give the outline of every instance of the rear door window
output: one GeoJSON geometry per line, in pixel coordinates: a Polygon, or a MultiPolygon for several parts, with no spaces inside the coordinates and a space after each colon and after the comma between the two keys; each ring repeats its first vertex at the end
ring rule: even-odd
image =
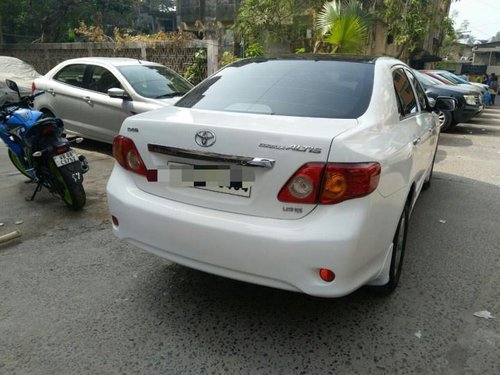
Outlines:
{"type": "Polygon", "coordinates": [[[420,107],[421,110],[428,110],[428,106],[427,99],[425,92],[417,79],[410,71],[406,70],[406,73],[414,87],[420,107]]]}
{"type": "Polygon", "coordinates": [[[84,64],[72,64],[64,67],[54,76],[54,80],[67,84],[74,86],[84,88],[84,76],[86,65],[84,64]]]}
{"type": "Polygon", "coordinates": [[[393,71],[393,78],[394,86],[397,98],[400,104],[399,108],[401,116],[408,116],[414,114],[416,114],[418,110],[417,101],[410,82],[402,68],[400,68],[393,71]]]}

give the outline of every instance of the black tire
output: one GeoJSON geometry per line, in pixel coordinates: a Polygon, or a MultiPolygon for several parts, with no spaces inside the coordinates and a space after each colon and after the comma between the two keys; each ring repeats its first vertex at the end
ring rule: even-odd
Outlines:
{"type": "Polygon", "coordinates": [[[390,294],[395,290],[399,282],[401,274],[406,245],[408,227],[409,211],[409,200],[405,205],[404,209],[399,220],[393,240],[393,248],[389,273],[389,279],[388,283],[382,286],[375,287],[375,290],[383,294],[390,294]]]}
{"type": "Polygon", "coordinates": [[[25,176],[31,180],[33,180],[32,176],[24,169],[16,154],[12,151],[9,148],[8,151],[8,155],[10,160],[15,167],[20,172],[25,176]]]}
{"type": "Polygon", "coordinates": [[[436,145],[433,158],[432,161],[431,170],[429,175],[424,182],[422,188],[424,190],[428,190],[430,187],[433,174],[433,170],[437,153],[438,146],[439,142],[439,135],[438,137],[437,143],[436,145]]]}
{"type": "Polygon", "coordinates": [[[42,119],[49,118],[54,118],[56,117],[51,111],[46,109],[42,109],[41,111],[42,113],[42,117],[41,117],[42,119]]]}
{"type": "Polygon", "coordinates": [[[67,206],[74,210],[80,210],[86,204],[86,194],[82,184],[83,178],[81,175],[83,173],[74,171],[71,164],[58,168],[52,160],[50,160],[49,169],[53,179],[51,186],[59,196],[60,196],[67,206]],[[79,173],[79,178],[76,179],[72,177],[75,173],[79,173]]]}
{"type": "Polygon", "coordinates": [[[452,125],[453,117],[450,111],[436,111],[437,116],[438,114],[439,120],[439,124],[441,128],[441,131],[447,131],[452,125]]]}

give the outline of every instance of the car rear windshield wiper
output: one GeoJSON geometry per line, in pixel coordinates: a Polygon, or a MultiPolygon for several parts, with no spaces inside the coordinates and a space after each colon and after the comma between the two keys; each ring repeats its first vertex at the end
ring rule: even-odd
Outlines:
{"type": "Polygon", "coordinates": [[[166,98],[168,98],[178,96],[182,96],[186,93],[184,92],[170,92],[172,93],[168,93],[160,95],[155,97],[155,99],[166,98]]]}

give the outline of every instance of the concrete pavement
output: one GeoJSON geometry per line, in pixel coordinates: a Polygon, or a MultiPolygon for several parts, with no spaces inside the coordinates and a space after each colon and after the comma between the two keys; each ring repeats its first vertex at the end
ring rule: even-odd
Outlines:
{"type": "Polygon", "coordinates": [[[83,151],[89,159],[92,170],[84,178],[89,203],[82,212],[70,212],[62,203],[44,192],[32,203],[23,199],[32,189],[10,165],[4,147],[0,146],[0,226],[0,234],[17,229],[23,233],[21,238],[0,247],[0,373],[11,374],[317,374],[500,374],[500,366],[500,208],[500,109],[496,107],[450,133],[442,134],[431,188],[422,194],[411,217],[407,251],[400,287],[391,297],[383,297],[361,290],[345,298],[328,300],[238,282],[187,269],[146,253],[112,236],[105,199],[105,184],[112,166],[109,147],[88,142],[83,151]],[[497,318],[489,320],[474,317],[474,312],[489,310],[497,318]]]}

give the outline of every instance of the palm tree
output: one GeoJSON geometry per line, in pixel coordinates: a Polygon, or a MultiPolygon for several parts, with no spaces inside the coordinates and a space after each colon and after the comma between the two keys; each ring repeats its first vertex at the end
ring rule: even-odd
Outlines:
{"type": "Polygon", "coordinates": [[[372,16],[362,8],[362,4],[355,0],[350,0],[346,2],[341,2],[338,0],[325,3],[321,12],[318,17],[317,25],[324,37],[324,41],[332,45],[332,53],[357,53],[362,52],[366,42],[368,34],[368,28],[373,21],[372,16]]]}

